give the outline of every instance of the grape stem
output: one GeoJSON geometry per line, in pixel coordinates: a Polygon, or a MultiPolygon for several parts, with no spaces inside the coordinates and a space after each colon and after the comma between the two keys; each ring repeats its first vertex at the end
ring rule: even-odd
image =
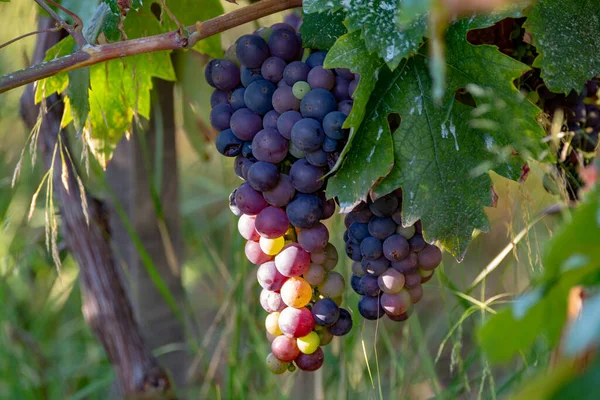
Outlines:
{"type": "Polygon", "coordinates": [[[301,7],[303,0],[263,0],[256,3],[206,21],[200,22],[185,28],[190,34],[191,38],[182,37],[181,33],[176,31],[135,39],[100,45],[85,45],[79,50],[69,55],[35,65],[0,77],[0,93],[61,73],[108,61],[114,59],[158,51],[190,48],[198,41],[251,21],[292,8],[301,7]]]}

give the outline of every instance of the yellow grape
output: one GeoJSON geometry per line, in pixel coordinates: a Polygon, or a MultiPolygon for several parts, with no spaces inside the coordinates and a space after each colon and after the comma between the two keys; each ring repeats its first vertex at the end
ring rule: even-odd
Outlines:
{"type": "Polygon", "coordinates": [[[307,335],[303,337],[297,339],[297,345],[300,351],[305,354],[311,354],[315,352],[319,348],[320,344],[320,338],[316,331],[312,331],[307,335]]]}
{"type": "Polygon", "coordinates": [[[274,312],[267,315],[265,322],[265,325],[267,332],[274,336],[277,336],[282,335],[282,331],[280,330],[278,322],[280,312],[274,312]]]}
{"type": "Polygon", "coordinates": [[[285,240],[283,236],[274,239],[270,239],[263,237],[260,238],[259,242],[261,250],[266,254],[270,256],[274,256],[278,254],[283,248],[285,244],[285,240]]]}
{"type": "Polygon", "coordinates": [[[307,305],[310,301],[312,297],[312,289],[309,283],[301,277],[292,277],[287,280],[282,287],[280,293],[283,301],[287,306],[295,308],[301,308],[307,305]]]}

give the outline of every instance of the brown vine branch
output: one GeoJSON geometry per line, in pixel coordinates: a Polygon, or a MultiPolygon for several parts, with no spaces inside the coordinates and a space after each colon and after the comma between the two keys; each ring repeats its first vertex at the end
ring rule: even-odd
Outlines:
{"type": "Polygon", "coordinates": [[[1,49],[13,43],[30,36],[44,33],[57,32],[58,32],[64,28],[61,26],[57,26],[59,27],[49,29],[39,30],[27,33],[19,36],[8,41],[4,43],[0,44],[0,49],[1,49]]]}
{"type": "Polygon", "coordinates": [[[41,7],[68,32],[74,39],[80,48],[86,45],[87,43],[83,35],[81,30],[83,26],[81,19],[75,14],[51,0],[35,0],[37,4],[41,7]],[[59,8],[70,15],[75,19],[75,27],[69,24],[56,13],[47,3],[49,3],[59,8]]]}
{"type": "Polygon", "coordinates": [[[61,73],[115,59],[152,52],[167,50],[185,49],[191,47],[195,42],[225,31],[232,28],[281,11],[302,6],[302,0],[264,0],[220,16],[185,28],[193,36],[193,40],[182,38],[177,31],[135,39],[95,46],[88,45],[70,55],[26,68],[4,76],[0,77],[0,93],[61,73]]]}

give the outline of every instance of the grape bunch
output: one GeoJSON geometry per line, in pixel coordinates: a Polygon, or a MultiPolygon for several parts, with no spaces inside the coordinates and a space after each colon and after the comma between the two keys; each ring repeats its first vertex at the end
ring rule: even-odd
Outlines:
{"type": "Polygon", "coordinates": [[[423,295],[422,284],[430,280],[442,259],[441,250],[436,246],[428,243],[423,239],[420,220],[413,225],[404,227],[401,219],[402,201],[401,191],[399,190],[373,201],[363,202],[354,208],[345,218],[346,231],[344,235],[347,256],[353,260],[351,283],[353,290],[361,296],[358,305],[359,312],[366,320],[375,320],[387,315],[392,321],[405,321],[412,311],[412,305],[420,301],[423,295]]]}
{"type": "Polygon", "coordinates": [[[324,354],[321,347],[330,343],[334,336],[346,335],[352,327],[352,318],[348,311],[340,307],[345,286],[344,276],[333,270],[338,260],[338,252],[329,241],[329,231],[322,222],[335,214],[336,203],[325,198],[326,174],[336,161],[347,139],[348,131],[342,126],[352,106],[351,95],[359,79],[346,69],[330,70],[323,67],[326,52],[305,52],[300,37],[290,25],[281,23],[241,37],[226,53],[226,59],[211,60],[205,71],[206,81],[216,89],[211,96],[211,125],[220,132],[216,139],[216,148],[223,156],[234,157],[234,170],[243,182],[230,196],[230,208],[239,218],[237,230],[246,241],[245,256],[258,266],[257,278],[262,290],[259,301],[268,314],[265,324],[272,351],[267,358],[267,367],[277,375],[296,368],[307,371],[317,370],[323,364],[324,354]]]}

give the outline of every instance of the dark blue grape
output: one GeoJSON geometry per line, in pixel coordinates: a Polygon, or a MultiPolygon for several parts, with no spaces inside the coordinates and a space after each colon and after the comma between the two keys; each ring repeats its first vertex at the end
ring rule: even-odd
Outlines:
{"type": "Polygon", "coordinates": [[[280,175],[276,165],[266,162],[258,161],[260,162],[253,163],[248,172],[247,176],[247,180],[251,187],[257,191],[264,192],[276,188],[280,175]]]}
{"type": "Polygon", "coordinates": [[[230,127],[234,134],[240,139],[246,141],[251,141],[254,137],[261,129],[262,125],[262,118],[247,108],[241,108],[233,113],[230,120],[230,127]]]}
{"type": "Polygon", "coordinates": [[[263,129],[257,133],[252,142],[253,155],[258,160],[276,164],[282,161],[287,155],[289,147],[288,146],[288,141],[280,135],[276,129],[263,129]]]}
{"type": "Polygon", "coordinates": [[[323,169],[312,165],[305,159],[300,159],[293,164],[289,173],[292,184],[296,189],[298,191],[302,193],[313,193],[320,189],[324,184],[324,180],[320,179],[326,174],[323,169]]]}
{"type": "Polygon", "coordinates": [[[325,220],[331,217],[335,213],[336,209],[336,203],[334,199],[329,199],[324,202],[324,209],[322,219],[325,220]]]}
{"type": "Polygon", "coordinates": [[[293,95],[292,88],[288,86],[283,86],[277,88],[273,94],[272,99],[272,106],[278,113],[282,114],[288,111],[298,110],[300,106],[300,101],[293,95]]]}
{"type": "Polygon", "coordinates": [[[323,66],[327,53],[322,51],[318,52],[316,52],[311,54],[307,59],[306,62],[309,66],[310,68],[314,68],[318,66],[323,66]]]}
{"type": "Polygon", "coordinates": [[[346,134],[345,130],[342,127],[347,117],[343,112],[339,111],[332,111],[326,115],[323,121],[323,127],[326,135],[334,139],[339,140],[344,138],[346,134]]]}
{"type": "Polygon", "coordinates": [[[381,257],[383,253],[382,252],[382,244],[381,240],[371,236],[369,236],[362,241],[360,245],[360,249],[362,257],[371,260],[375,260],[381,257]]]}
{"type": "Polygon", "coordinates": [[[246,89],[244,96],[244,101],[249,109],[260,115],[264,115],[273,108],[271,99],[276,88],[272,83],[265,80],[259,80],[251,83],[246,89]]]}
{"type": "Polygon", "coordinates": [[[223,155],[229,157],[234,157],[240,154],[244,142],[237,138],[230,129],[222,130],[217,136],[216,141],[216,146],[218,151],[223,155]]]}
{"type": "Polygon", "coordinates": [[[229,98],[229,102],[234,111],[246,107],[244,100],[244,98],[245,88],[240,88],[236,89],[230,94],[229,98]]]}
{"type": "Polygon", "coordinates": [[[218,59],[214,59],[210,61],[209,61],[204,70],[205,78],[206,82],[211,86],[216,88],[215,84],[212,79],[212,71],[215,64],[217,63],[218,59]]]}
{"type": "Polygon", "coordinates": [[[245,180],[247,180],[248,174],[248,172],[250,168],[254,163],[254,162],[250,160],[242,154],[242,155],[237,156],[234,162],[234,170],[236,174],[237,175],[241,178],[245,180]]]}
{"type": "Polygon", "coordinates": [[[338,104],[338,111],[340,111],[344,113],[344,114],[348,116],[350,113],[352,109],[353,103],[353,101],[349,100],[344,100],[338,104]]]}
{"type": "Polygon", "coordinates": [[[355,261],[361,261],[362,257],[359,245],[350,241],[347,241],[345,247],[346,253],[350,259],[354,260],[355,261]]]}
{"type": "Polygon", "coordinates": [[[355,275],[352,275],[350,282],[352,288],[357,294],[361,295],[365,295],[365,294],[360,287],[360,282],[361,278],[355,275]]]}
{"type": "Polygon", "coordinates": [[[237,65],[231,61],[222,59],[220,60],[216,60],[212,67],[211,76],[214,86],[223,91],[230,91],[240,84],[240,71],[237,65]]]}
{"type": "Polygon", "coordinates": [[[378,296],[381,290],[380,290],[377,277],[372,275],[366,275],[361,278],[359,285],[360,285],[360,290],[367,296],[378,296]]]}
{"type": "Polygon", "coordinates": [[[367,320],[376,320],[380,318],[385,314],[378,297],[363,296],[359,301],[358,306],[359,313],[367,320]]]}
{"type": "Polygon", "coordinates": [[[390,265],[390,261],[382,256],[374,260],[370,260],[365,258],[361,260],[362,270],[367,274],[375,276],[378,276],[385,272],[390,265]]]}
{"type": "Polygon", "coordinates": [[[312,165],[318,167],[324,167],[328,165],[328,158],[327,153],[322,149],[320,148],[316,150],[315,151],[306,153],[305,157],[308,162],[312,165]]]}
{"type": "Polygon", "coordinates": [[[369,207],[373,214],[380,217],[388,217],[392,216],[394,212],[398,209],[399,204],[399,200],[397,196],[393,193],[392,193],[379,198],[369,205],[369,207]]]}
{"type": "MultiPolygon", "coordinates": [[[[286,16],[283,23],[279,23],[273,24],[270,28],[274,31],[282,29],[286,29],[295,33],[297,31],[296,30],[293,26],[286,22],[288,16],[286,16]]],[[[293,15],[295,14],[290,14],[293,15]]]]}
{"type": "Polygon", "coordinates": [[[323,214],[323,203],[317,196],[309,194],[301,194],[296,195],[294,199],[290,202],[286,208],[286,212],[290,223],[296,227],[303,229],[307,229],[313,227],[321,218],[323,214]]]}
{"type": "Polygon", "coordinates": [[[228,104],[228,97],[227,93],[221,90],[217,89],[215,89],[211,95],[210,104],[211,102],[211,107],[215,108],[214,107],[220,104],[228,104]]]}
{"type": "Polygon", "coordinates": [[[302,115],[297,111],[287,111],[282,113],[277,121],[277,128],[282,136],[289,140],[291,137],[291,132],[293,127],[295,123],[302,119],[302,115]]]}
{"type": "Polygon", "coordinates": [[[294,59],[300,50],[301,44],[295,32],[287,29],[278,29],[273,32],[269,38],[268,44],[271,54],[284,60],[289,61],[294,59]]]}
{"type": "Polygon", "coordinates": [[[274,83],[278,82],[282,79],[284,70],[287,64],[284,60],[278,57],[270,57],[262,64],[261,69],[261,73],[264,78],[265,79],[274,83]]]}
{"type": "Polygon", "coordinates": [[[230,120],[232,115],[234,111],[232,107],[228,104],[219,104],[211,110],[209,119],[212,126],[215,130],[221,131],[230,128],[230,120]]]}
{"type": "Polygon", "coordinates": [[[379,217],[373,217],[369,222],[368,226],[370,235],[378,239],[383,240],[395,233],[397,226],[391,218],[379,217]]]}
{"type": "Polygon", "coordinates": [[[323,121],[324,117],[331,112],[336,110],[337,104],[333,95],[325,89],[318,88],[310,91],[303,98],[300,105],[300,111],[304,118],[314,118],[320,122],[323,121]]]}
{"type": "Polygon", "coordinates": [[[310,70],[309,75],[308,73],[307,81],[311,88],[322,88],[327,90],[331,90],[335,83],[335,76],[333,72],[320,66],[316,66],[310,70]]]}
{"type": "Polygon", "coordinates": [[[328,328],[329,332],[335,336],[343,336],[350,332],[352,328],[352,318],[350,313],[344,308],[340,308],[340,313],[337,322],[328,328]]]}
{"type": "Polygon", "coordinates": [[[320,148],[325,138],[325,134],[320,123],[316,120],[311,118],[304,118],[293,125],[291,133],[291,139],[295,146],[306,152],[311,152],[320,148]]]}
{"type": "Polygon", "coordinates": [[[417,253],[424,249],[426,247],[426,243],[422,235],[420,234],[415,234],[408,240],[410,248],[410,250],[417,253]]]}
{"type": "Polygon", "coordinates": [[[248,87],[251,83],[257,80],[261,80],[265,78],[263,78],[261,73],[260,68],[248,68],[244,66],[242,66],[240,70],[241,80],[241,82],[244,87],[248,87]]]}
{"type": "Polygon", "coordinates": [[[350,225],[348,229],[348,233],[349,239],[355,243],[360,244],[366,237],[370,236],[368,230],[368,225],[364,223],[355,222],[350,225]]]}
{"type": "Polygon", "coordinates": [[[277,122],[280,115],[277,111],[273,110],[267,112],[263,118],[263,127],[266,128],[277,129],[277,122]]]}
{"type": "Polygon", "coordinates": [[[322,145],[323,150],[326,152],[332,152],[336,151],[338,145],[338,141],[328,136],[326,136],[322,145]]]}
{"type": "Polygon", "coordinates": [[[255,35],[244,35],[237,40],[236,54],[240,62],[245,66],[251,68],[259,68],[269,56],[269,47],[262,37],[255,35]]]}
{"type": "Polygon", "coordinates": [[[334,324],[338,319],[340,314],[340,310],[336,303],[329,298],[326,298],[316,301],[311,310],[313,314],[315,324],[323,326],[330,326],[334,324]]]}
{"type": "Polygon", "coordinates": [[[399,261],[403,259],[408,255],[409,251],[409,244],[407,240],[402,236],[398,234],[394,234],[385,239],[383,246],[383,251],[384,255],[388,260],[393,261],[399,261]]]}
{"type": "Polygon", "coordinates": [[[311,68],[306,63],[299,61],[294,61],[287,65],[284,71],[283,78],[288,86],[292,86],[299,81],[306,81],[311,68]]]}
{"type": "Polygon", "coordinates": [[[333,95],[334,95],[336,100],[339,102],[346,100],[350,100],[350,97],[348,93],[349,85],[349,81],[339,76],[336,79],[335,85],[332,90],[333,95]]]}
{"type": "Polygon", "coordinates": [[[252,148],[252,141],[245,141],[242,148],[242,155],[247,158],[251,158],[253,157],[252,148]]]}

